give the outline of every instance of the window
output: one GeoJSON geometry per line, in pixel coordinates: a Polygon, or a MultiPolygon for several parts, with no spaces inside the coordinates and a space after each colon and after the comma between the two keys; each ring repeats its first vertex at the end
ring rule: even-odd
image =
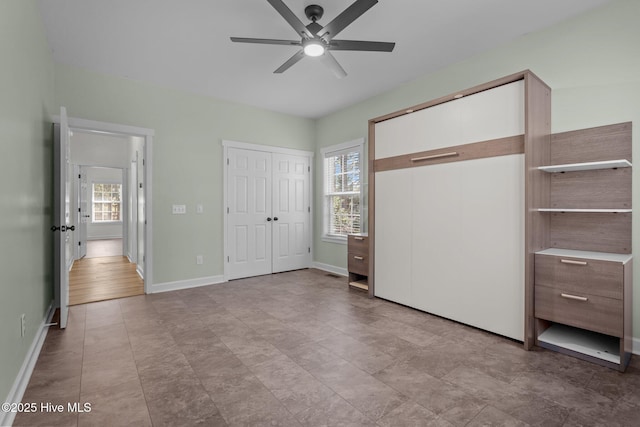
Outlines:
{"type": "Polygon", "coordinates": [[[117,222],[121,221],[121,202],[122,188],[121,184],[97,183],[92,183],[92,222],[96,223],[105,222],[117,222]]]}
{"type": "Polygon", "coordinates": [[[323,240],[345,242],[347,234],[361,232],[362,180],[362,175],[363,139],[322,149],[324,160],[324,209],[325,215],[323,240]]]}

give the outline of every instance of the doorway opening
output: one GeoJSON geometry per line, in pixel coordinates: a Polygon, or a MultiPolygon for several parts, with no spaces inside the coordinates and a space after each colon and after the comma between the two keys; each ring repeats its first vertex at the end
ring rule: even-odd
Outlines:
{"type": "Polygon", "coordinates": [[[151,202],[151,149],[153,130],[81,119],[69,118],[69,165],[73,172],[69,190],[71,202],[71,217],[74,249],[70,251],[73,259],[69,272],[68,291],[70,305],[127,297],[146,293],[151,283],[152,255],[145,250],[152,247],[151,209],[145,209],[151,202]]]}

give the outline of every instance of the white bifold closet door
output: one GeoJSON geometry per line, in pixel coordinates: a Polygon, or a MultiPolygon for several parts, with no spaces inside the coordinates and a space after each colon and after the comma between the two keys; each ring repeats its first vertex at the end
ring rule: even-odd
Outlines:
{"type": "Polygon", "coordinates": [[[234,279],[310,267],[310,177],[308,157],[233,148],[228,148],[227,187],[227,240],[228,262],[227,275],[228,279],[234,279]]]}

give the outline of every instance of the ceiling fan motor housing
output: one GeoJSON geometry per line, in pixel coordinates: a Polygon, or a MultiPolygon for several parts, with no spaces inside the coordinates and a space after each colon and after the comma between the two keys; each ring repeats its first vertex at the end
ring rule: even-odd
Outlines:
{"type": "Polygon", "coordinates": [[[307,18],[314,22],[322,18],[323,14],[324,11],[322,7],[318,5],[310,5],[305,8],[305,14],[307,18]]]}

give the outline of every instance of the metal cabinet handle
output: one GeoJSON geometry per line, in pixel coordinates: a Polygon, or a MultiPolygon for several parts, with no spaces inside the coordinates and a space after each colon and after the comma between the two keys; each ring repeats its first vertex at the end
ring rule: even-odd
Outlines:
{"type": "Polygon", "coordinates": [[[274,221],[278,221],[278,217],[274,217],[273,219],[274,221]]]}
{"type": "Polygon", "coordinates": [[[272,221],[272,219],[273,218],[269,217],[267,219],[268,222],[272,221]]]}
{"type": "Polygon", "coordinates": [[[356,236],[355,235],[354,240],[360,240],[360,241],[364,240],[364,237],[356,236]]]}
{"type": "Polygon", "coordinates": [[[566,264],[575,265],[586,266],[588,262],[584,261],[580,261],[565,259],[561,259],[560,262],[566,264]]]}
{"type": "Polygon", "coordinates": [[[354,259],[359,260],[363,260],[365,259],[361,256],[354,256],[354,259]]]}
{"type": "Polygon", "coordinates": [[[569,294],[561,293],[560,296],[564,298],[573,300],[582,301],[588,301],[588,298],[569,294]]]}
{"type": "Polygon", "coordinates": [[[422,157],[411,158],[411,161],[414,162],[428,160],[443,158],[447,157],[458,156],[458,152],[447,152],[449,153],[444,153],[431,155],[422,157]]]}

